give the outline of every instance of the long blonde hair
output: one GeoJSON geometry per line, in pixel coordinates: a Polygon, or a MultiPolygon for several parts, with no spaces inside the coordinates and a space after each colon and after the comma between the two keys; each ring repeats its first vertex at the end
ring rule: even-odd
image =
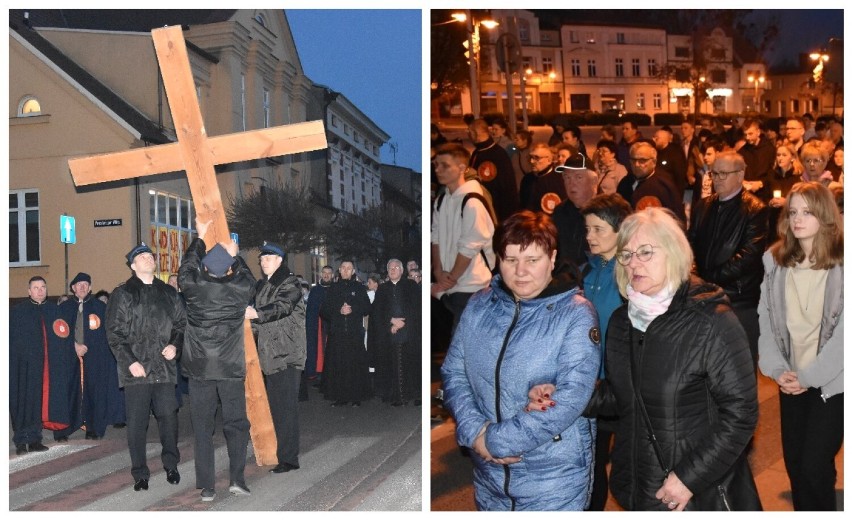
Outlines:
{"type": "Polygon", "coordinates": [[[801,176],[804,171],[804,166],[799,158],[797,153],[789,143],[783,142],[779,142],[776,146],[776,158],[774,163],[775,167],[778,167],[777,156],[777,151],[779,148],[783,148],[787,150],[791,157],[792,166],[791,168],[793,175],[801,176]]]}

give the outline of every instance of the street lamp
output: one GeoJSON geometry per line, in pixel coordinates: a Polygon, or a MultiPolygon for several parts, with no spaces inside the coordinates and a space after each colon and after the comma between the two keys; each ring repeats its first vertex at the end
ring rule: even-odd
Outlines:
{"type": "Polygon", "coordinates": [[[829,61],[829,55],[822,51],[817,52],[812,52],[809,56],[812,61],[819,61],[813,70],[813,75],[814,81],[818,83],[822,81],[822,77],[824,68],[824,63],[829,61]]]}
{"type": "Polygon", "coordinates": [[[464,13],[452,13],[453,21],[463,22],[467,22],[468,41],[466,42],[469,55],[470,93],[471,103],[471,110],[475,118],[479,118],[480,114],[480,97],[478,81],[478,73],[477,64],[479,53],[479,29],[480,25],[488,29],[492,29],[498,25],[498,22],[489,19],[476,21],[472,15],[471,10],[467,9],[464,13]]]}
{"type": "Polygon", "coordinates": [[[754,105],[757,112],[759,113],[761,112],[761,108],[759,104],[759,86],[765,82],[765,77],[762,75],[759,76],[749,75],[747,79],[749,83],[754,83],[755,90],[754,97],[754,105]]]}

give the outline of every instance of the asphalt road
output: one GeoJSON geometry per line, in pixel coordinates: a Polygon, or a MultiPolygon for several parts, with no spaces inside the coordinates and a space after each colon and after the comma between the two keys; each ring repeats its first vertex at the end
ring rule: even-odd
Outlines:
{"type": "Polygon", "coordinates": [[[309,401],[300,403],[301,433],[299,470],[281,474],[270,474],[267,467],[257,467],[250,445],[245,474],[252,496],[233,496],[228,493],[227,454],[219,421],[214,439],[216,447],[216,500],[202,503],[195,485],[192,430],[189,418],[190,398],[179,412],[180,484],[167,484],[160,461],[156,420],[152,418],[148,434],[148,463],[152,473],[149,491],[134,492],[124,430],[109,427],[106,436],[99,441],[85,440],[82,430],[73,434],[68,443],[56,444],[50,431],[43,432],[48,451],[17,456],[10,435],[9,476],[9,511],[189,511],[208,510],[231,511],[422,511],[422,447],[421,406],[391,407],[375,399],[364,403],[358,408],[332,406],[312,387],[309,401]]]}

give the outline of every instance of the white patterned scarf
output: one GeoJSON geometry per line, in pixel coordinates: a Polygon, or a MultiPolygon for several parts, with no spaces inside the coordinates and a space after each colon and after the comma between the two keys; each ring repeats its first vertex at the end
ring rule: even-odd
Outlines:
{"type": "Polygon", "coordinates": [[[636,291],[628,284],[626,288],[628,300],[628,315],[633,326],[645,333],[650,323],[658,316],[666,312],[672,301],[675,291],[673,287],[667,286],[654,295],[649,296],[636,291]]]}

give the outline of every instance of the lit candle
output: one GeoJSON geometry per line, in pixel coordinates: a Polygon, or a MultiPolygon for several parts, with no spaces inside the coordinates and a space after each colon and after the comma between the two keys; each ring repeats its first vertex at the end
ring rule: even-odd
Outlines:
{"type": "Polygon", "coordinates": [[[781,198],[782,194],[781,190],[774,190],[773,193],[773,197],[776,198],[781,198]]]}

